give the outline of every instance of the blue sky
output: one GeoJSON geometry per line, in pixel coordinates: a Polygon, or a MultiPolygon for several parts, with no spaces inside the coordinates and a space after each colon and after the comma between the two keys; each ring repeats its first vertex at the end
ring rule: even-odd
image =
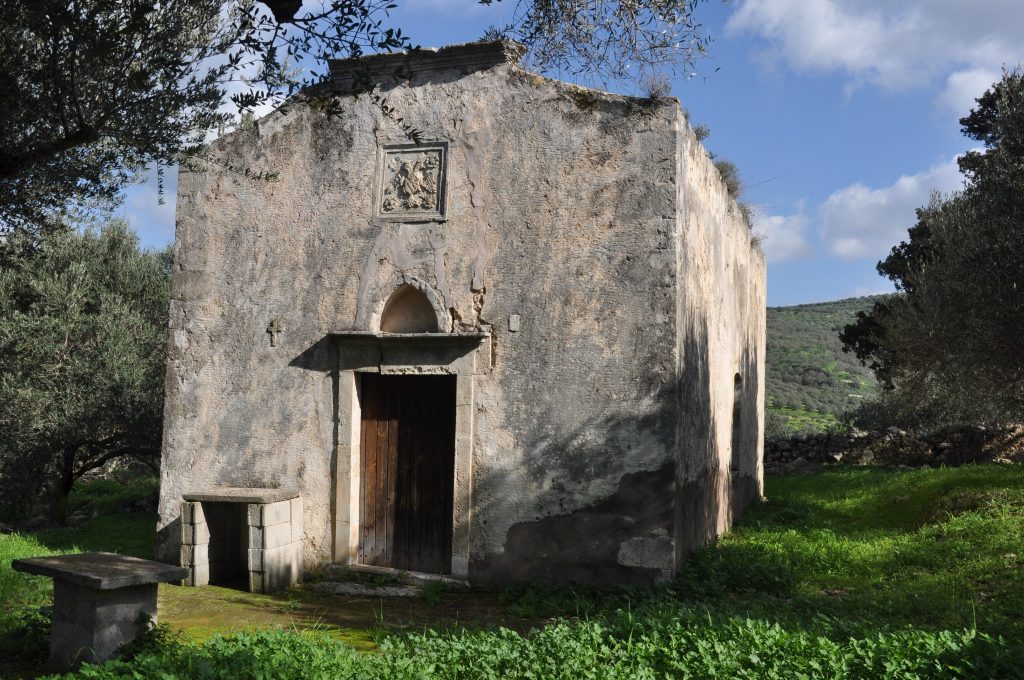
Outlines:
{"type": "MultiPolygon", "coordinates": [[[[932,191],[950,192],[961,186],[954,159],[972,145],[960,134],[958,121],[1004,68],[1024,62],[1024,0],[706,0],[696,14],[713,38],[710,57],[700,63],[701,76],[673,80],[673,93],[691,113],[693,122],[706,124],[713,132],[704,145],[737,165],[746,184],[743,199],[756,208],[756,227],[769,259],[768,304],[776,306],[835,299],[892,290],[874,268],[914,223],[914,209],[927,202],[932,191]]],[[[514,8],[514,0],[487,7],[470,0],[399,0],[394,20],[418,45],[434,46],[474,40],[514,8]]],[[[155,177],[127,190],[121,213],[139,233],[144,245],[161,247],[173,240],[175,172],[165,172],[165,205],[158,205],[155,177]]],[[[630,86],[612,88],[633,95],[630,86]]]]}

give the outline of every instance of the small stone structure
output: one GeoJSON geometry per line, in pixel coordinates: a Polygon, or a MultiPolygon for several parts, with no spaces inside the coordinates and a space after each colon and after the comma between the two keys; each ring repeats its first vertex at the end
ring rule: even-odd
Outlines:
{"type": "Polygon", "coordinates": [[[282,489],[257,489],[224,487],[184,493],[181,508],[181,522],[182,534],[180,563],[188,569],[185,585],[198,586],[214,583],[246,585],[251,592],[273,592],[297,583],[301,578],[303,567],[303,503],[298,491],[282,489]]]}
{"type": "Polygon", "coordinates": [[[160,505],[160,560],[196,560],[198,541],[190,537],[187,493],[208,486],[295,488],[302,495],[305,515],[302,539],[305,565],[361,565],[445,575],[482,587],[527,580],[645,583],[669,578],[687,552],[720,535],[761,491],[765,339],[765,259],[677,100],[618,96],[541,77],[519,66],[520,47],[508,42],[490,42],[333,62],[322,93],[333,92],[344,115],[330,116],[321,108],[292,105],[215,142],[179,176],[160,505]]]}
{"type": "Polygon", "coordinates": [[[110,553],[96,552],[13,560],[12,566],[14,570],[54,578],[54,599],[50,638],[51,670],[68,670],[84,662],[99,662],[109,658],[120,648],[157,621],[157,583],[179,581],[186,576],[186,569],[148,560],[110,553]]]}

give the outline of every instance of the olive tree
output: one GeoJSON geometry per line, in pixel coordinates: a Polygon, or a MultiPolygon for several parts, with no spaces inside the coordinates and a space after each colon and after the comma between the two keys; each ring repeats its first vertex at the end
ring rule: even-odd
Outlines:
{"type": "Polygon", "coordinates": [[[137,239],[123,222],[111,222],[98,230],[82,232],[68,228],[51,231],[39,239],[18,231],[0,240],[0,433],[0,505],[5,514],[19,514],[30,510],[44,499],[58,518],[64,510],[64,502],[76,479],[118,458],[131,458],[156,468],[159,460],[169,297],[169,252],[140,252],[137,239]]]}

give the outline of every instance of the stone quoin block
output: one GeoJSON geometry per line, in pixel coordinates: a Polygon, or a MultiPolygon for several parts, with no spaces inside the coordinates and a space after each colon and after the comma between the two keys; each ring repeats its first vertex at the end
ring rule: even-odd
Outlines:
{"type": "Polygon", "coordinates": [[[209,543],[210,539],[210,532],[208,524],[204,522],[197,524],[182,524],[182,545],[205,545],[209,543]]]}
{"type": "Polygon", "coordinates": [[[300,567],[297,552],[293,547],[288,546],[280,549],[280,554],[273,556],[273,565],[269,565],[263,573],[264,585],[264,592],[272,592],[287,588],[299,581],[300,577],[300,567]]]}
{"type": "Polygon", "coordinates": [[[210,563],[198,564],[188,567],[189,572],[187,577],[183,580],[186,586],[204,586],[209,584],[210,580],[210,563]]]}
{"type": "Polygon", "coordinates": [[[262,526],[262,509],[265,504],[261,503],[252,503],[247,505],[247,521],[249,526],[262,526]]]}
{"type": "Polygon", "coordinates": [[[183,501],[181,505],[181,522],[191,524],[202,523],[206,522],[204,511],[200,502],[183,501]]]}
{"type": "Polygon", "coordinates": [[[250,588],[255,592],[272,592],[286,588],[300,582],[303,570],[303,545],[297,542],[267,550],[249,550],[250,565],[249,569],[250,588]]]}
{"type": "Polygon", "coordinates": [[[291,542],[291,528],[289,524],[278,524],[273,526],[261,527],[249,527],[249,549],[270,549],[279,547],[287,544],[291,542]]]}
{"type": "Polygon", "coordinates": [[[264,527],[250,525],[248,528],[249,542],[248,546],[250,550],[262,550],[264,547],[264,527]]]}
{"type": "Polygon", "coordinates": [[[292,583],[297,583],[302,580],[305,565],[304,548],[304,544],[300,541],[292,543],[292,573],[293,579],[292,583]]]}
{"type": "Polygon", "coordinates": [[[250,550],[250,562],[249,567],[251,571],[269,572],[286,571],[298,577],[298,564],[301,554],[301,545],[293,543],[271,549],[258,551],[250,550]]]}
{"type": "Polygon", "coordinates": [[[247,551],[247,565],[249,571],[263,571],[263,555],[265,551],[262,549],[257,549],[249,548],[247,551]]]}
{"type": "Polygon", "coordinates": [[[261,505],[261,520],[258,526],[273,526],[279,524],[286,523],[291,521],[291,510],[292,502],[287,500],[268,504],[261,505]]]}
{"type": "Polygon", "coordinates": [[[251,592],[260,593],[265,592],[264,585],[263,573],[261,572],[249,571],[249,591],[251,592]]]}

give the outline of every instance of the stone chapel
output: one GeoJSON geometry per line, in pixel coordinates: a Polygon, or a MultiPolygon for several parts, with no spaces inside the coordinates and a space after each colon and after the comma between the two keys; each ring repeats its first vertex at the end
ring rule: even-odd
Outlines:
{"type": "Polygon", "coordinates": [[[446,576],[484,587],[525,580],[606,584],[647,583],[669,578],[688,552],[721,534],[762,490],[766,267],[764,255],[675,99],[633,99],[552,80],[523,70],[515,43],[486,42],[333,62],[329,83],[343,114],[293,104],[220,139],[179,176],[158,536],[158,557],[189,568],[188,584],[237,583],[257,591],[286,587],[315,565],[344,564],[371,571],[392,569],[446,576]]]}

